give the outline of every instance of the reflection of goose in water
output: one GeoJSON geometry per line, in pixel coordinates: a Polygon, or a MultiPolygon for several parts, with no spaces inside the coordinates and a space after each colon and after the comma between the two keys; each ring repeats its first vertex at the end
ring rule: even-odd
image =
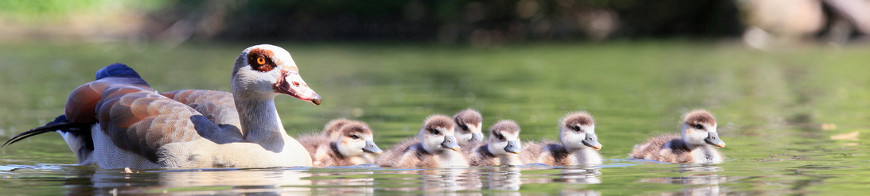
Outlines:
{"type": "Polygon", "coordinates": [[[661,195],[719,195],[721,191],[719,184],[724,182],[728,179],[724,176],[715,175],[715,173],[722,170],[722,168],[713,166],[681,165],[679,172],[682,173],[690,173],[687,176],[673,177],[649,178],[640,180],[640,182],[667,184],[675,184],[690,185],[681,192],[668,193],[664,193],[661,195]]]}
{"type": "Polygon", "coordinates": [[[108,193],[127,194],[162,193],[187,194],[242,194],[251,193],[276,195],[310,191],[311,182],[303,179],[312,175],[300,169],[210,169],[139,171],[128,173],[123,170],[113,169],[103,169],[97,168],[95,172],[86,168],[74,168],[78,173],[79,178],[70,178],[69,182],[65,183],[70,189],[70,193],[81,194],[104,194],[108,193]],[[88,179],[86,182],[81,179],[88,179]]]}

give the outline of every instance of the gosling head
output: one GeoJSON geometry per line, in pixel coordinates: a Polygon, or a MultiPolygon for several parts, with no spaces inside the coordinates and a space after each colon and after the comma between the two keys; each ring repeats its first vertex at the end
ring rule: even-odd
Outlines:
{"type": "Polygon", "coordinates": [[[452,150],[457,151],[461,148],[456,141],[454,134],[454,125],[449,116],[437,114],[428,117],[425,121],[424,124],[419,133],[419,138],[425,151],[432,153],[437,153],[446,150],[452,150]]]}
{"type": "Polygon", "coordinates": [[[336,134],[339,137],[334,137],[332,138],[340,154],[344,156],[359,156],[365,154],[363,153],[379,154],[383,152],[373,141],[373,135],[371,129],[365,123],[359,122],[347,122],[345,125],[340,127],[336,134]]]}
{"type": "Polygon", "coordinates": [[[598,139],[595,133],[595,126],[594,121],[591,115],[584,111],[578,112],[570,113],[563,118],[560,122],[560,139],[563,145],[566,149],[573,150],[588,148],[592,148],[596,150],[600,150],[602,146],[598,141],[598,139]]]}
{"type": "Polygon", "coordinates": [[[298,68],[291,56],[289,52],[280,47],[266,44],[262,44],[246,48],[236,59],[232,74],[232,90],[234,95],[245,96],[252,99],[264,99],[273,98],[280,94],[288,95],[302,100],[309,101],[316,105],[321,104],[321,98],[315,91],[310,88],[300,75],[298,68]]]}
{"type": "Polygon", "coordinates": [[[452,117],[456,127],[455,137],[460,145],[464,145],[473,141],[483,141],[484,137],[482,131],[482,115],[477,111],[473,109],[466,109],[459,112],[452,117]]]}
{"type": "Polygon", "coordinates": [[[684,142],[691,146],[712,145],[721,148],[725,146],[725,144],[719,137],[717,131],[717,123],[714,116],[709,112],[705,110],[694,110],[685,114],[684,113],[681,129],[681,135],[684,142]]]}
{"type": "Polygon", "coordinates": [[[487,146],[490,153],[497,156],[500,156],[512,154],[519,154],[521,150],[521,143],[519,139],[519,135],[521,130],[518,124],[511,120],[501,120],[494,124],[490,129],[490,136],[487,142],[487,146]]]}
{"type": "Polygon", "coordinates": [[[324,126],[322,135],[332,138],[340,137],[341,135],[339,131],[341,127],[348,123],[352,122],[354,121],[344,118],[340,118],[329,121],[325,126],[324,126]]]}

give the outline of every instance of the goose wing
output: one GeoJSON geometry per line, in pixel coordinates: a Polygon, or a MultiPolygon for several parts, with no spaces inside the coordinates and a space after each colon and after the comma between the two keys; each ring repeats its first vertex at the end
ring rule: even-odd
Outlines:
{"type": "MultiPolygon", "coordinates": [[[[241,125],[239,115],[235,105],[233,96],[230,92],[207,90],[194,90],[179,90],[161,93],[164,96],[182,103],[192,108],[206,117],[209,120],[219,125],[222,129],[221,131],[231,132],[233,131],[241,133],[241,125]]],[[[225,133],[229,135],[233,133],[225,133]]]]}

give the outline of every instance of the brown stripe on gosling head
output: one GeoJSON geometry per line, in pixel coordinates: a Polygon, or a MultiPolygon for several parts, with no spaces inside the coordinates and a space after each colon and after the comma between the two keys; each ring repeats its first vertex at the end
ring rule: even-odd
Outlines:
{"type": "Polygon", "coordinates": [[[497,122],[490,128],[490,132],[493,136],[504,133],[510,133],[515,134],[520,132],[521,131],[520,127],[515,121],[509,120],[501,120],[497,122]]]}
{"type": "Polygon", "coordinates": [[[566,115],[560,122],[561,122],[560,126],[572,125],[576,125],[579,124],[583,126],[587,126],[594,125],[594,120],[590,114],[588,112],[584,111],[581,111],[577,112],[573,112],[566,115]]]}
{"type": "Polygon", "coordinates": [[[453,119],[455,123],[464,129],[467,129],[466,124],[476,125],[482,122],[482,116],[478,111],[469,108],[464,110],[457,113],[453,116],[453,119]]]}
{"type": "Polygon", "coordinates": [[[357,133],[356,134],[372,135],[372,131],[371,130],[367,124],[363,122],[353,121],[349,121],[344,124],[345,125],[340,127],[339,132],[345,135],[357,133]]]}
{"type": "Polygon", "coordinates": [[[323,130],[323,134],[327,136],[331,136],[341,129],[341,127],[348,123],[352,122],[354,122],[345,118],[337,118],[339,119],[334,119],[330,121],[324,126],[323,130]]]}
{"type": "Polygon", "coordinates": [[[432,128],[441,127],[449,129],[453,129],[454,126],[452,121],[451,118],[445,115],[439,114],[428,116],[424,122],[424,128],[432,128]]]}
{"type": "Polygon", "coordinates": [[[705,110],[699,109],[686,113],[683,117],[684,124],[685,123],[690,124],[701,124],[705,123],[711,125],[716,125],[717,123],[713,114],[705,110]]]}

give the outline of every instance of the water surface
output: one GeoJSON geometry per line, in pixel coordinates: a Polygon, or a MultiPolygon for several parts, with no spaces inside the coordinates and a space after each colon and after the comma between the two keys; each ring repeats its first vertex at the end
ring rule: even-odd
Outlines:
{"type": "MultiPolygon", "coordinates": [[[[521,126],[523,140],[557,139],[557,120],[569,111],[586,110],[595,116],[605,164],[595,168],[539,166],[462,168],[454,169],[405,169],[364,166],[333,168],[259,168],[125,171],[76,166],[74,157],[58,134],[46,134],[0,149],[0,190],[9,195],[68,194],[157,193],[202,194],[219,193],[350,194],[454,192],[472,194],[558,193],[587,195],[644,194],[863,194],[870,190],[870,150],[865,143],[870,125],[867,112],[870,107],[870,69],[866,68],[870,53],[867,47],[798,47],[772,51],[757,51],[726,43],[673,41],[579,44],[527,44],[485,49],[432,45],[397,45],[274,43],[291,51],[303,77],[324,99],[323,105],[316,106],[284,96],[275,100],[286,129],[294,136],[317,131],[332,118],[343,117],[367,121],[374,130],[375,140],[383,149],[416,133],[425,117],[435,113],[451,114],[469,106],[483,112],[486,127],[499,119],[515,119],[521,126]],[[632,146],[650,137],[677,132],[679,115],[694,108],[706,108],[718,116],[720,137],[729,145],[721,150],[728,160],[718,165],[679,165],[625,159],[632,146]]],[[[0,44],[0,87],[5,93],[0,98],[0,139],[5,140],[13,135],[48,122],[61,113],[69,91],[93,79],[94,72],[101,67],[118,61],[134,67],[157,91],[195,88],[229,91],[230,69],[240,50],[255,43],[190,44],[172,48],[159,44],[125,43],[41,43],[23,42],[0,44]]]]}

